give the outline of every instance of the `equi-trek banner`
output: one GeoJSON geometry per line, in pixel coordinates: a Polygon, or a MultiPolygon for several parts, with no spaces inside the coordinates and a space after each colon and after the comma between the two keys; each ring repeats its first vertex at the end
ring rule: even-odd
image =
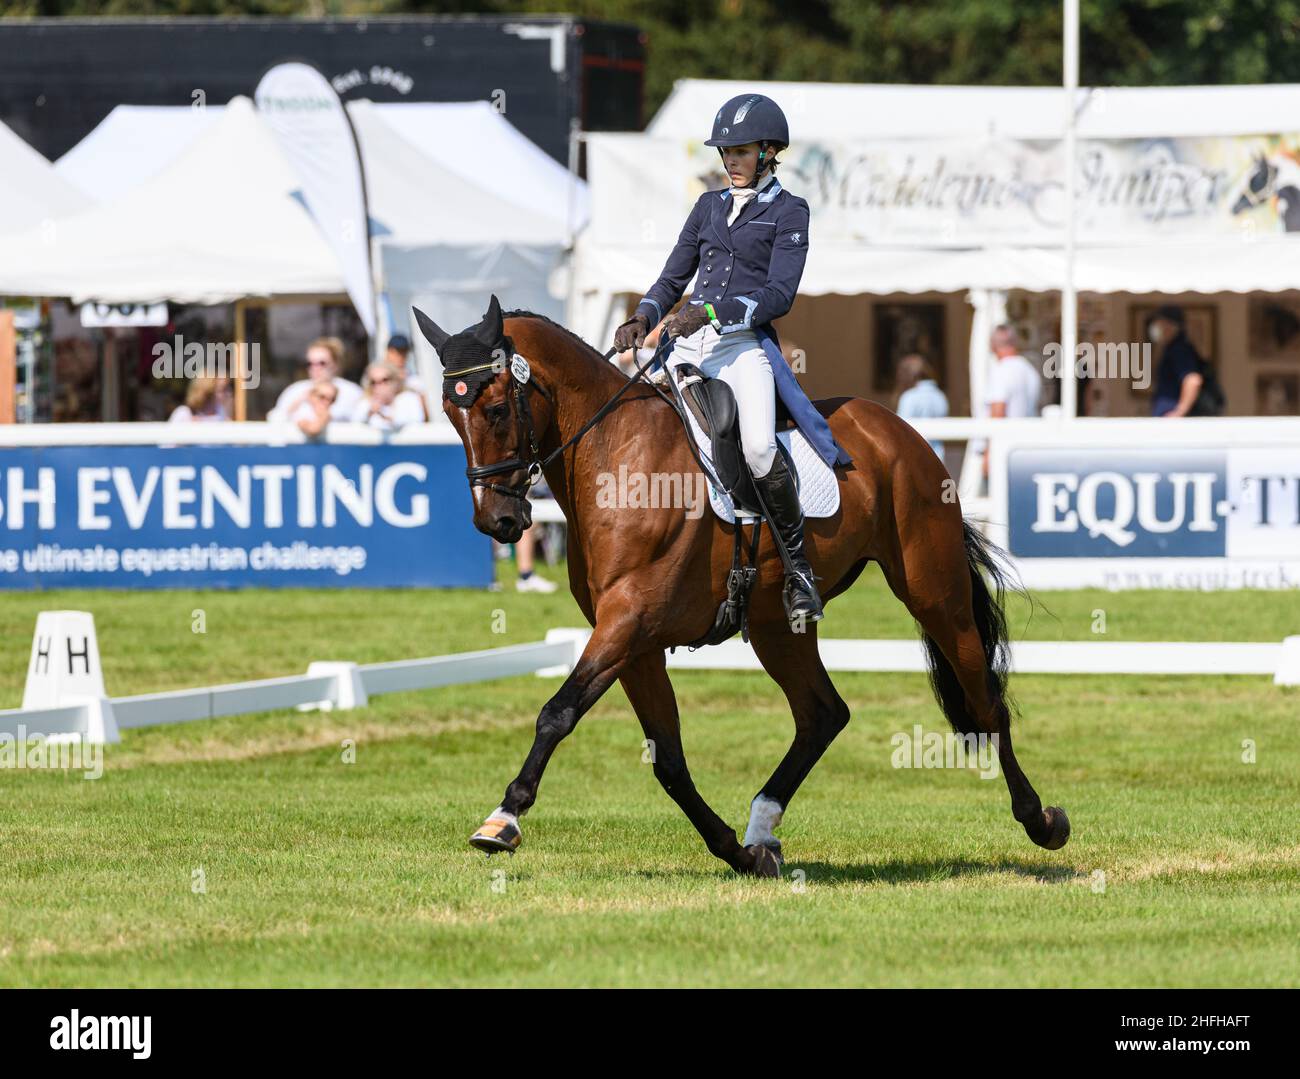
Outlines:
{"type": "MultiPolygon", "coordinates": [[[[943,245],[1060,243],[1064,217],[1063,151],[1057,141],[894,139],[839,143],[797,143],[785,151],[778,174],[786,186],[810,203],[818,243],[869,241],[874,244],[943,245]]],[[[1124,243],[1152,239],[1300,232],[1300,133],[1233,137],[1080,140],[1077,149],[1077,227],[1081,243],[1124,243]]],[[[724,187],[715,150],[700,146],[692,149],[693,181],[683,200],[687,210],[705,187],[724,187]]]]}
{"type": "Polygon", "coordinates": [[[1016,448],[1008,453],[1008,549],[1029,581],[1050,580],[1055,588],[1089,584],[1101,587],[1271,588],[1300,589],[1300,446],[1235,446],[1216,448],[1135,445],[1126,447],[1016,448]],[[1046,577],[1033,575],[1036,561],[1049,565],[1046,577]]]}
{"type": "Polygon", "coordinates": [[[490,540],[474,530],[462,448],[448,445],[373,446],[315,445],[278,447],[43,447],[0,450],[0,589],[222,587],[323,587],[488,586],[493,575],[490,540]]]}

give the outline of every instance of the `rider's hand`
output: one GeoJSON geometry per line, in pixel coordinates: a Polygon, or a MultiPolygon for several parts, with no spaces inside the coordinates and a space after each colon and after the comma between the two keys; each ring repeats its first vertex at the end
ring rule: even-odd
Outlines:
{"type": "Polygon", "coordinates": [[[673,338],[684,338],[689,337],[711,321],[709,316],[703,305],[687,304],[680,309],[668,322],[664,332],[673,338]]]}
{"type": "Polygon", "coordinates": [[[618,353],[641,347],[649,330],[648,318],[642,314],[635,314],[633,318],[622,324],[616,331],[614,338],[614,345],[618,353]]]}

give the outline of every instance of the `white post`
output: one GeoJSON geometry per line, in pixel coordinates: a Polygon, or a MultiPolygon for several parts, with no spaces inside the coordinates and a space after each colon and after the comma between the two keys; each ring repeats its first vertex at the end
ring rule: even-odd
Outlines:
{"type": "Polygon", "coordinates": [[[1079,0],[1064,0],[1064,61],[1063,82],[1065,93],[1066,122],[1064,138],[1065,198],[1065,229],[1063,278],[1061,294],[1061,342],[1064,365],[1061,375],[1061,415],[1065,420],[1077,417],[1077,386],[1075,366],[1078,334],[1077,315],[1077,297],[1074,283],[1075,237],[1076,153],[1075,147],[1079,54],[1079,0]]]}
{"type": "Polygon", "coordinates": [[[566,324],[573,326],[575,302],[576,273],[575,260],[576,230],[576,197],[578,187],[582,133],[579,121],[575,116],[570,122],[568,153],[569,184],[566,211],[566,232],[564,257],[567,261],[567,288],[565,312],[566,324]]]}

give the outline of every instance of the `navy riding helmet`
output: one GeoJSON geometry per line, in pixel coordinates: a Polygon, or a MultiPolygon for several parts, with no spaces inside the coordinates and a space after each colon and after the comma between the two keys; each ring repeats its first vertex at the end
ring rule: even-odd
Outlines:
{"type": "Polygon", "coordinates": [[[727,101],[718,112],[713,122],[712,135],[705,145],[719,148],[719,154],[725,147],[757,143],[760,151],[754,182],[761,176],[767,155],[789,145],[788,123],[780,107],[771,99],[759,94],[742,94],[727,101]]]}

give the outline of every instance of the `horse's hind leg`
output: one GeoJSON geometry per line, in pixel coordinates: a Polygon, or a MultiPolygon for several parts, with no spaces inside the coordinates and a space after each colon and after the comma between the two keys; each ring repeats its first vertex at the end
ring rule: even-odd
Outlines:
{"type": "Polygon", "coordinates": [[[703,838],[709,851],[740,873],[771,877],[780,876],[779,863],[771,852],[761,847],[744,847],[737,840],[735,833],[709,806],[695,788],[687,766],[681,741],[678,709],[663,651],[641,655],[630,662],[619,678],[650,743],[655,776],[668,794],[684,812],[703,838]]]}
{"type": "Polygon", "coordinates": [[[804,633],[791,634],[782,622],[769,628],[755,627],[752,633],[752,645],[767,672],[782,689],[790,704],[796,727],[792,744],[772,775],[753,800],[744,845],[765,845],[780,857],[781,843],[772,833],[799,787],[833,740],[848,723],[850,710],[836,690],[820,658],[817,647],[816,626],[810,624],[804,633]]]}
{"type": "Polygon", "coordinates": [[[958,734],[986,735],[995,740],[1001,769],[1011,797],[1013,815],[1034,842],[1047,849],[1060,849],[1069,838],[1070,826],[1064,810],[1053,806],[1045,809],[1014,755],[1010,729],[1010,714],[1004,694],[1005,673],[997,652],[1006,645],[1003,612],[980,572],[978,561],[985,556],[982,541],[965,526],[930,520],[922,524],[923,537],[904,544],[899,558],[881,561],[889,585],[923,629],[930,661],[935,692],[947,717],[958,734]]]}

